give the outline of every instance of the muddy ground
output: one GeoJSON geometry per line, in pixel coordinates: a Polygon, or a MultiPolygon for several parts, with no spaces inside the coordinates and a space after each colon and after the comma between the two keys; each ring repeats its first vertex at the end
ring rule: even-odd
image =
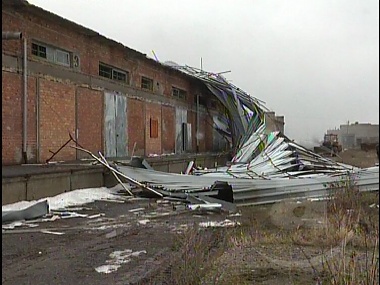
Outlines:
{"type": "MultiPolygon", "coordinates": [[[[2,230],[2,284],[16,285],[25,284],[214,284],[317,284],[318,278],[323,277],[323,267],[320,262],[320,257],[332,244],[327,242],[319,230],[323,225],[325,202],[283,203],[272,205],[239,208],[240,215],[230,215],[224,212],[212,213],[190,212],[183,205],[145,199],[133,199],[122,203],[99,201],[86,205],[86,209],[73,209],[88,216],[50,221],[36,222],[9,230],[2,230]],[[216,227],[204,228],[206,222],[224,222],[225,227],[216,227]],[[107,269],[114,272],[105,273],[107,269]],[[206,267],[209,273],[204,273],[206,267]]],[[[358,166],[371,166],[377,161],[375,152],[368,158],[369,153],[346,153],[345,163],[350,163],[349,158],[358,166]]],[[[373,224],[378,223],[378,208],[372,206],[378,202],[378,194],[371,194],[366,200],[366,214],[375,220],[373,224]]],[[[365,254],[365,248],[355,246],[355,237],[346,251],[356,251],[359,256],[365,254]]],[[[376,229],[372,226],[368,231],[371,236],[376,229]]]]}

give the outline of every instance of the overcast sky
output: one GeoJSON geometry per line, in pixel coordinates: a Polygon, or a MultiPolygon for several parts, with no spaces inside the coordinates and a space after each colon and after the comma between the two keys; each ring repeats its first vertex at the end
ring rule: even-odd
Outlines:
{"type": "Polygon", "coordinates": [[[285,134],[291,138],[306,145],[323,139],[325,131],[349,122],[379,124],[379,0],[195,0],[189,1],[167,0],[154,1],[142,0],[105,1],[95,0],[86,1],[70,0],[28,0],[33,4],[94,30],[127,46],[153,57],[152,50],[160,61],[173,61],[179,64],[200,67],[201,57],[204,70],[213,72],[232,71],[224,75],[227,79],[248,93],[266,102],[268,108],[285,117],[285,134]]]}

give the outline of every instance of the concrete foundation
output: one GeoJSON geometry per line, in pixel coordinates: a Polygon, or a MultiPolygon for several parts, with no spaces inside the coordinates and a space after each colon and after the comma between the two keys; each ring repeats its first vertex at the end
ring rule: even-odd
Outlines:
{"type": "MultiPolygon", "coordinates": [[[[117,184],[116,180],[110,172],[102,167],[78,166],[79,165],[67,166],[60,165],[50,168],[45,165],[39,166],[35,166],[27,167],[23,166],[15,167],[6,171],[3,168],[2,187],[2,205],[13,203],[25,200],[29,201],[54,196],[59,194],[77,189],[103,187],[111,187],[117,184]]],[[[190,161],[194,161],[197,166],[212,168],[225,165],[228,160],[228,155],[206,154],[204,155],[189,155],[177,157],[155,157],[146,159],[153,168],[158,171],[177,173],[183,173],[186,169],[190,161]]]]}
{"type": "Polygon", "coordinates": [[[2,205],[13,203],[24,200],[28,201],[40,199],[41,198],[54,196],[59,194],[77,189],[85,188],[100,187],[104,186],[103,169],[91,169],[93,170],[75,171],[67,171],[56,173],[47,173],[28,175],[21,177],[11,177],[2,179],[2,205]]]}

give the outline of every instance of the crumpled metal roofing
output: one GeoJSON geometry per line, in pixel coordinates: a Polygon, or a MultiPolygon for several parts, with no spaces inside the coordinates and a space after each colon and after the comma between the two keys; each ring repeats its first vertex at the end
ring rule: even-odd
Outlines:
{"type": "Polygon", "coordinates": [[[215,127],[221,134],[229,137],[235,152],[231,165],[214,169],[193,171],[193,175],[183,175],[122,166],[117,167],[120,172],[133,180],[158,190],[164,195],[170,195],[176,193],[201,193],[205,195],[214,195],[212,185],[218,181],[226,182],[232,186],[234,202],[243,205],[250,205],[275,202],[291,198],[297,198],[326,197],[330,192],[331,188],[345,180],[355,184],[361,191],[379,190],[379,167],[374,167],[363,169],[339,163],[321,156],[297,144],[279,132],[267,132],[265,121],[265,108],[262,101],[255,98],[228,82],[221,74],[210,73],[194,68],[186,66],[170,66],[202,81],[208,88],[225,107],[228,113],[225,118],[222,114],[214,119],[215,127]]]}
{"type": "Polygon", "coordinates": [[[171,65],[171,67],[181,71],[202,81],[215,96],[225,107],[227,111],[226,119],[221,118],[222,114],[218,117],[214,118],[214,126],[223,136],[228,136],[235,151],[231,166],[225,169],[226,173],[232,177],[239,178],[268,179],[276,177],[295,177],[313,174],[325,173],[326,174],[344,173],[354,167],[340,164],[330,159],[325,158],[299,145],[282,134],[278,132],[269,132],[266,130],[265,113],[266,109],[263,102],[230,83],[220,74],[207,72],[199,69],[187,66],[179,66],[171,65]]]}
{"type": "Polygon", "coordinates": [[[361,191],[372,191],[379,190],[379,167],[375,167],[363,169],[354,169],[350,172],[332,175],[318,174],[314,174],[296,178],[298,179],[279,177],[268,179],[260,179],[238,178],[231,176],[226,172],[222,170],[217,172],[210,172],[206,174],[190,175],[186,175],[162,172],[158,171],[124,166],[117,166],[118,170],[127,176],[142,183],[146,183],[150,187],[156,189],[165,195],[169,195],[177,193],[187,193],[209,195],[216,195],[217,193],[211,190],[212,185],[217,181],[222,181],[226,182],[232,186],[233,192],[234,203],[241,205],[251,205],[271,203],[288,199],[320,198],[329,196],[332,188],[338,183],[347,182],[353,183],[361,191]]]}

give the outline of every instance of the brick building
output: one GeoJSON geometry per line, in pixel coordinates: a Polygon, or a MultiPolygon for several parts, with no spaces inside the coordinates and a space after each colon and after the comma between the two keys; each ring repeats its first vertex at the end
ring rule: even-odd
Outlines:
{"type": "MultiPolygon", "coordinates": [[[[199,81],[192,77],[146,57],[146,55],[122,45],[91,30],[21,0],[4,0],[2,4],[2,29],[3,33],[2,50],[2,165],[43,162],[51,156],[51,151],[56,151],[69,140],[69,134],[76,138],[79,144],[93,152],[102,151],[109,157],[124,157],[132,154],[139,155],[197,152],[219,151],[225,147],[224,141],[213,128],[212,117],[223,109],[220,104],[214,100],[209,90],[199,81]],[[21,38],[15,38],[15,33],[21,33],[21,38]],[[198,95],[200,104],[196,104],[198,95]]],[[[83,153],[68,147],[58,153],[54,160],[75,160],[83,157],[83,153]]]]}

